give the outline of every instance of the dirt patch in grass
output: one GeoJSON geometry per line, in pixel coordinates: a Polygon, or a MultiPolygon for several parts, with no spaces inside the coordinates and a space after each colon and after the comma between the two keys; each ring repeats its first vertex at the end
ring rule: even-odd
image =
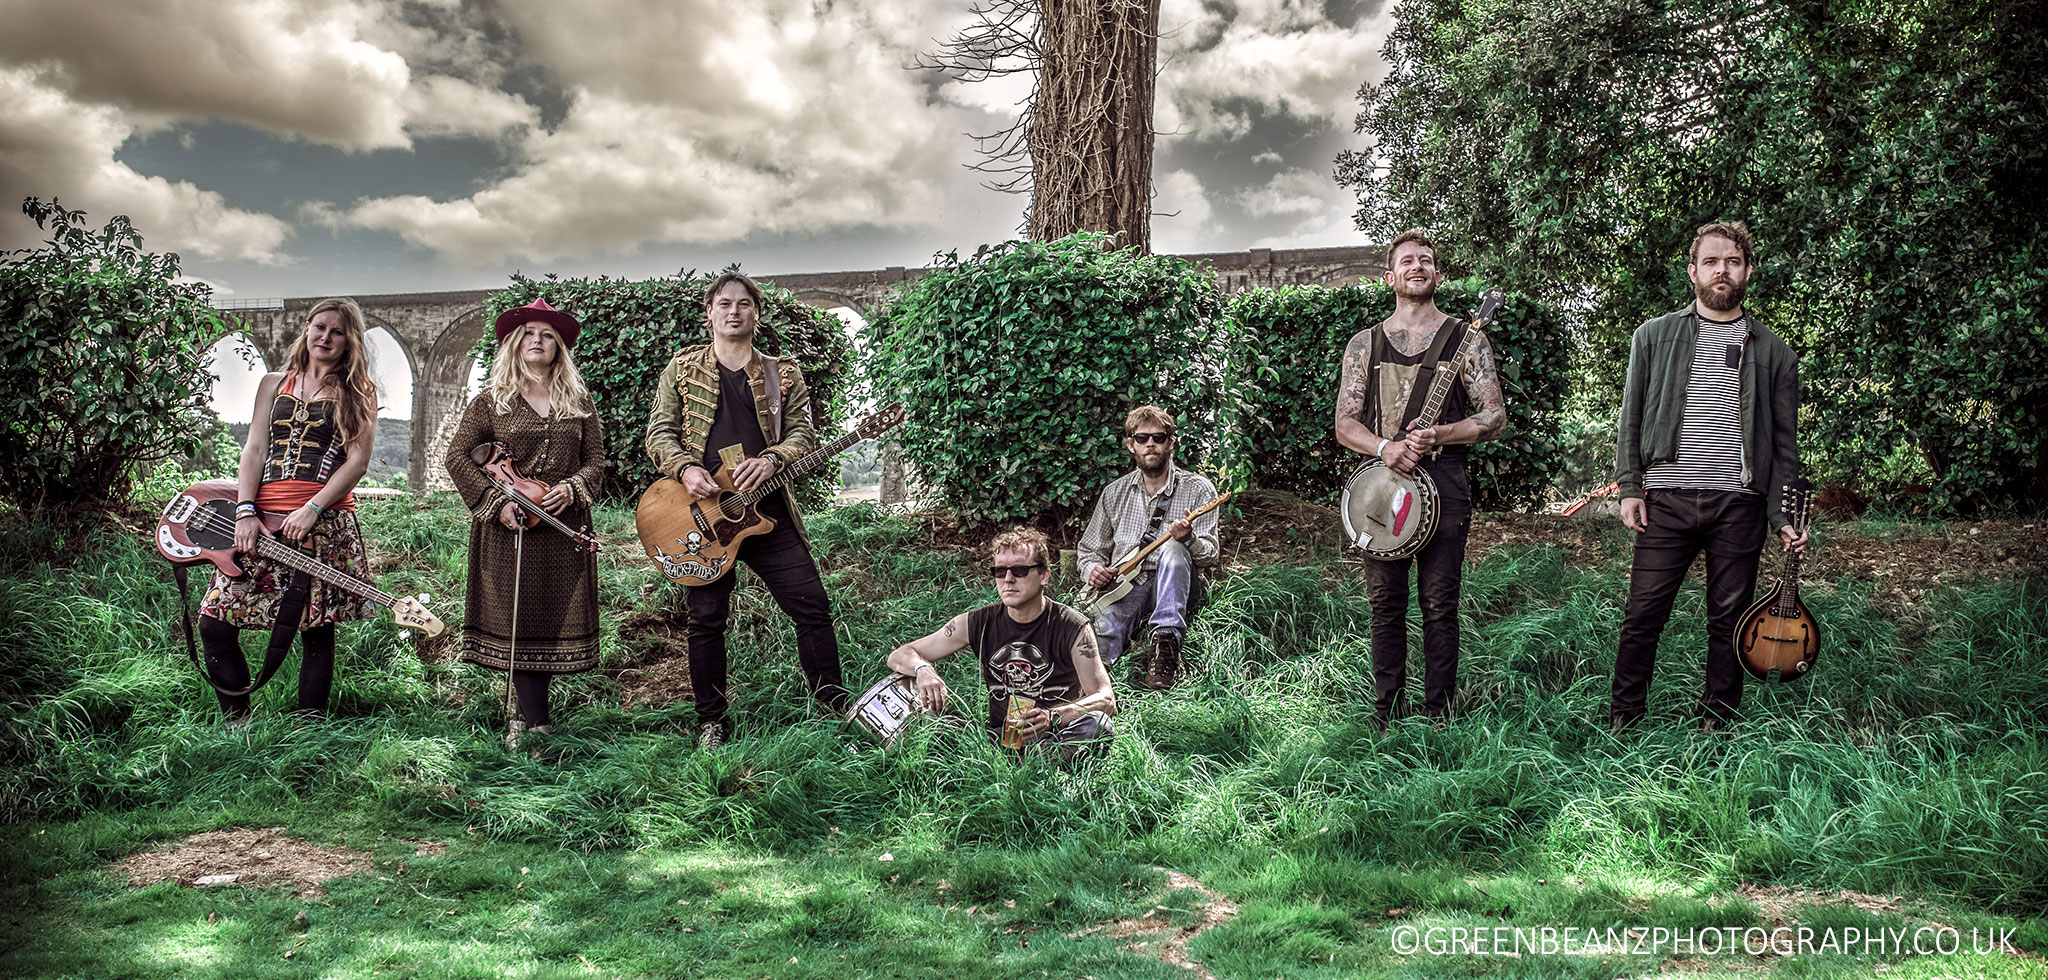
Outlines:
{"type": "Polygon", "coordinates": [[[1152,956],[1189,971],[1190,975],[1205,980],[1215,980],[1214,974],[1201,964],[1188,958],[1186,948],[1198,935],[1227,921],[1237,914],[1237,908],[1225,898],[1189,875],[1163,868],[1154,868],[1166,874],[1168,882],[1160,897],[1175,891],[1189,891],[1201,896],[1202,901],[1194,910],[1196,920],[1188,926],[1176,926],[1161,913],[1169,910],[1166,905],[1156,904],[1144,917],[1124,918],[1069,933],[1070,939],[1099,934],[1114,940],[1128,940],[1121,948],[1128,952],[1152,956]]]}
{"type": "Polygon", "coordinates": [[[1583,514],[1568,517],[1554,514],[1502,512],[1475,515],[1468,534],[1467,555],[1469,561],[1478,562],[1494,549],[1505,546],[1547,545],[1563,549],[1574,567],[1586,567],[1603,562],[1606,552],[1604,543],[1616,530],[1618,523],[1612,519],[1583,514]]]}
{"type": "Polygon", "coordinates": [[[687,629],[664,611],[642,611],[629,615],[620,625],[621,641],[629,647],[646,651],[635,663],[606,671],[620,686],[623,705],[629,708],[637,704],[662,704],[693,700],[687,657],[687,629]]]}
{"type": "Polygon", "coordinates": [[[369,852],[320,848],[292,838],[281,828],[248,828],[202,833],[183,839],[169,849],[141,852],[124,859],[117,867],[133,887],[141,887],[172,879],[189,888],[229,883],[246,887],[288,886],[298,898],[320,897],[325,881],[369,870],[371,859],[369,852]]]}
{"type": "MultiPolygon", "coordinates": [[[[1929,593],[1964,580],[2048,574],[2048,525],[2038,521],[1991,520],[1908,527],[1881,534],[1866,534],[1852,527],[1821,527],[1803,573],[1806,580],[1850,578],[1875,584],[1873,600],[1879,608],[1900,611],[1912,609],[1929,593]]],[[[1775,551],[1767,547],[1765,569],[1772,575],[1780,565],[1775,551]]]]}

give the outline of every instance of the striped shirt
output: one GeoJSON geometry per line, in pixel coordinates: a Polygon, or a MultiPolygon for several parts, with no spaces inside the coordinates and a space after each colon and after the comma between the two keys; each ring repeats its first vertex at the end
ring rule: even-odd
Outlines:
{"type": "Polygon", "coordinates": [[[1749,492],[1742,480],[1745,463],[1739,404],[1741,360],[1750,325],[1746,318],[1725,322],[1701,317],[1687,388],[1678,448],[1674,459],[1649,466],[1644,475],[1645,489],[1704,489],[1749,492]]]}

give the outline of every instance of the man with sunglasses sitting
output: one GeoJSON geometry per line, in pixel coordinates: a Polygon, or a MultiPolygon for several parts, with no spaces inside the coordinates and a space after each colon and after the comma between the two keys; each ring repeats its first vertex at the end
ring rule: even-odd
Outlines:
{"type": "Polygon", "coordinates": [[[1183,636],[1202,597],[1197,567],[1213,562],[1219,552],[1216,511],[1190,519],[1189,513],[1218,495],[1214,484],[1200,474],[1179,468],[1171,458],[1176,425],[1169,414],[1154,405],[1133,408],[1124,422],[1124,445],[1132,455],[1135,469],[1110,483],[1103,491],[1077,547],[1077,572],[1092,587],[1103,588],[1116,580],[1115,561],[1168,530],[1173,538],[1147,557],[1130,592],[1099,615],[1094,623],[1104,662],[1111,665],[1121,657],[1135,629],[1146,629],[1151,643],[1139,686],[1159,691],[1171,687],[1179,671],[1183,636]]]}
{"type": "Polygon", "coordinates": [[[957,615],[934,633],[896,648],[886,661],[894,672],[913,677],[920,706],[934,713],[947,711],[949,690],[934,663],[962,649],[972,649],[978,657],[988,692],[987,730],[1001,744],[1006,723],[1016,728],[1014,745],[1047,747],[1069,758],[1114,734],[1111,719],[1117,709],[1111,683],[1086,617],[1073,608],[1047,597],[1044,590],[1051,576],[1051,549],[1045,534],[1033,529],[1019,528],[998,536],[992,543],[992,569],[1000,601],[957,615]],[[1018,703],[1018,717],[1011,719],[1012,696],[1030,701],[1018,703]]]}

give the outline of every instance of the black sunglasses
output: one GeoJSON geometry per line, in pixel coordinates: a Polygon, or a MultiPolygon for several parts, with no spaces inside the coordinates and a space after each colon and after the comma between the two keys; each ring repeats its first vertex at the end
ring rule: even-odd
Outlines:
{"type": "Polygon", "coordinates": [[[1163,432],[1138,432],[1129,434],[1128,438],[1140,444],[1164,444],[1173,438],[1172,434],[1163,432]]]}
{"type": "Polygon", "coordinates": [[[1007,566],[999,565],[991,566],[989,570],[991,576],[998,579],[1007,578],[1021,578],[1031,573],[1032,571],[1046,567],[1045,563],[1035,563],[1026,565],[1011,565],[1007,566]]]}

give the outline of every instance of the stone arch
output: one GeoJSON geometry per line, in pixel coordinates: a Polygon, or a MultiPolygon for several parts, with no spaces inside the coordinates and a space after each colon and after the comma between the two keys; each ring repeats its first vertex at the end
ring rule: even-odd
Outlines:
{"type": "Polygon", "coordinates": [[[239,416],[243,413],[253,413],[255,393],[262,377],[279,366],[265,351],[257,336],[247,329],[235,329],[217,339],[208,349],[207,356],[215,358],[209,370],[220,380],[209,388],[208,396],[211,409],[218,416],[239,416]],[[254,364],[248,363],[233,352],[233,348],[244,348],[257,359],[254,364]]]}
{"type": "Polygon", "coordinates": [[[416,367],[414,393],[414,411],[408,467],[408,486],[429,489],[452,489],[440,461],[467,405],[467,383],[470,375],[471,351],[486,330],[485,307],[477,306],[456,314],[440,329],[416,367]]]}
{"type": "MultiPolygon", "coordinates": [[[[366,310],[365,315],[365,338],[367,347],[370,334],[380,330],[392,340],[404,362],[404,372],[410,383],[411,391],[406,395],[407,404],[417,411],[417,394],[421,380],[419,357],[408,343],[408,336],[395,325],[366,310]]],[[[379,391],[381,407],[386,410],[396,407],[398,397],[392,393],[379,391]]],[[[372,369],[391,374],[392,365],[380,361],[372,369]]]]}
{"type": "Polygon", "coordinates": [[[843,307],[851,309],[865,317],[865,306],[860,297],[848,293],[822,288],[802,288],[792,292],[795,298],[806,305],[825,310],[843,307]]]}
{"type": "Polygon", "coordinates": [[[1334,287],[1354,285],[1364,280],[1378,278],[1386,272],[1384,265],[1368,264],[1348,264],[1323,273],[1316,278],[1316,284],[1334,287]]]}

